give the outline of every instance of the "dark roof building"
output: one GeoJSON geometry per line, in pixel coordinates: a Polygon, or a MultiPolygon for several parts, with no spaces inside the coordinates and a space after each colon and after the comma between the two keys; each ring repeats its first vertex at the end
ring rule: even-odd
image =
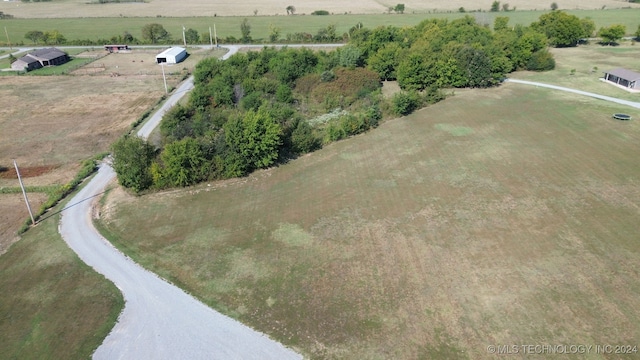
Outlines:
{"type": "Polygon", "coordinates": [[[11,65],[12,69],[19,70],[24,70],[28,71],[47,66],[61,65],[69,61],[69,56],[64,52],[55,48],[45,48],[36,50],[18,59],[11,65]]]}
{"type": "Polygon", "coordinates": [[[607,72],[605,72],[604,79],[608,81],[612,82],[618,85],[632,89],[640,89],[640,73],[625,69],[621,68],[617,68],[607,72]]]}

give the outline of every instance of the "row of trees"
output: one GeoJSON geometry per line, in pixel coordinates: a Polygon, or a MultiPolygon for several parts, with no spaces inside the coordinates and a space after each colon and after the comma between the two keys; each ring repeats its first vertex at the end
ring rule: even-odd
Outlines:
{"type": "MultiPolygon", "coordinates": [[[[581,40],[595,36],[595,23],[589,18],[579,18],[561,11],[554,11],[541,15],[538,21],[531,24],[532,29],[544,34],[548,39],[551,46],[559,47],[576,46],[581,40]]],[[[159,23],[151,23],[143,26],[141,33],[142,39],[135,38],[130,32],[126,31],[121,35],[115,36],[109,39],[68,41],[58,30],[43,31],[37,30],[30,31],[25,34],[25,38],[36,44],[59,45],[63,44],[78,45],[100,45],[106,43],[117,43],[138,44],[149,43],[154,44],[181,43],[183,39],[174,39],[170,33],[159,23]]],[[[283,34],[280,28],[275,26],[270,26],[267,40],[274,43],[280,42],[291,43],[323,43],[349,40],[354,29],[343,34],[338,34],[335,24],[329,24],[324,28],[320,29],[314,34],[304,32],[283,34]]],[[[256,41],[261,42],[266,39],[254,39],[251,34],[251,24],[246,17],[240,24],[241,35],[239,39],[232,36],[216,40],[220,43],[251,43],[256,41]]],[[[626,27],[617,24],[609,27],[603,27],[597,32],[597,36],[601,37],[604,44],[611,44],[621,39],[626,33],[626,27]]],[[[209,37],[200,35],[197,30],[190,28],[184,31],[184,39],[188,44],[209,43],[209,37]]],[[[403,11],[402,4],[398,4],[395,11],[403,11]]],[[[640,25],[634,36],[640,38],[640,25]]]]}

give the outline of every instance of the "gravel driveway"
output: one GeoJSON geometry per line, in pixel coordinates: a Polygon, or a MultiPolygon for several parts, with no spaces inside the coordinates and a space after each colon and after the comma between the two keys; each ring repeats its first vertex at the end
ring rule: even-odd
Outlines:
{"type": "MultiPolygon", "coordinates": [[[[93,355],[94,359],[302,359],[301,355],[268,338],[267,336],[213,310],[186,293],[138,265],[116,249],[99,234],[93,226],[91,216],[92,205],[101,195],[108,184],[115,179],[115,171],[107,164],[102,164],[98,172],[82,190],[70,200],[68,207],[62,213],[59,232],[72,250],[86,263],[114,283],[123,294],[126,303],[117,324],[93,355]]],[[[157,125],[165,111],[172,106],[193,87],[192,77],[181,85],[165,104],[138,132],[138,136],[147,137],[157,125]]]]}

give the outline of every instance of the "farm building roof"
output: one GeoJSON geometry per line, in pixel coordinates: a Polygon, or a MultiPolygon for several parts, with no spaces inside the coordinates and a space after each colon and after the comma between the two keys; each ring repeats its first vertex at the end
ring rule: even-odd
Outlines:
{"type": "Polygon", "coordinates": [[[39,60],[51,60],[65,55],[67,54],[58,49],[54,48],[46,48],[42,49],[39,49],[32,52],[27,55],[28,56],[32,57],[39,60]]]}
{"type": "Polygon", "coordinates": [[[174,47],[167,49],[162,52],[156,56],[176,56],[180,54],[186,50],[187,49],[185,49],[181,47],[174,47]]]}
{"type": "Polygon", "coordinates": [[[17,61],[23,62],[25,64],[29,64],[37,62],[39,62],[38,60],[34,58],[27,55],[28,56],[24,56],[18,59],[17,61]]]}
{"type": "Polygon", "coordinates": [[[607,72],[605,73],[630,81],[635,81],[640,80],[640,73],[639,73],[629,70],[621,68],[617,68],[607,72]]]}

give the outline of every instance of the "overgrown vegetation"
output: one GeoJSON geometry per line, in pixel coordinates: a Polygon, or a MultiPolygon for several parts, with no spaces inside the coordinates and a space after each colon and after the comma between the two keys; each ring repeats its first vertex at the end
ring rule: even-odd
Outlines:
{"type": "MultiPolygon", "coordinates": [[[[261,51],[235,55],[225,61],[212,58],[199,63],[194,72],[195,88],[186,104],[176,106],[165,115],[160,128],[162,137],[161,148],[156,151],[140,138],[126,137],[113,144],[114,166],[121,184],[137,192],[151,187],[158,188],[189,185],[205,180],[243,176],[257,169],[264,168],[319,148],[323,144],[363,132],[377,125],[382,116],[380,108],[380,80],[376,73],[362,67],[340,67],[342,52],[313,52],[308,49],[282,49],[266,48],[261,51]],[[325,122],[312,123],[308,121],[334,109],[342,109],[344,114],[325,122]]],[[[342,59],[343,64],[350,61],[342,59]]]]}
{"type": "MultiPolygon", "coordinates": [[[[508,26],[508,17],[497,17],[493,32],[468,16],[457,20],[427,20],[412,28],[380,27],[372,30],[355,25],[350,32],[350,43],[333,52],[313,52],[307,49],[283,49],[265,48],[261,51],[235,55],[226,61],[208,59],[198,64],[194,73],[195,87],[190,96],[188,104],[176,106],[166,114],[161,125],[162,143],[157,152],[141,139],[124,138],[114,146],[115,168],[121,184],[137,192],[147,189],[190,185],[207,180],[244,176],[257,169],[268,167],[317,148],[324,144],[364,132],[378,125],[384,114],[405,115],[426,104],[436,102],[444,98],[439,89],[451,87],[483,88],[498,85],[508,72],[520,69],[541,71],[552,69],[556,64],[547,49],[547,37],[535,27],[508,26]],[[382,103],[379,90],[381,80],[397,80],[403,92],[395,95],[388,103],[382,103]],[[318,117],[337,110],[340,115],[317,122],[318,117]]],[[[250,39],[250,27],[242,35],[250,39]]]]}

